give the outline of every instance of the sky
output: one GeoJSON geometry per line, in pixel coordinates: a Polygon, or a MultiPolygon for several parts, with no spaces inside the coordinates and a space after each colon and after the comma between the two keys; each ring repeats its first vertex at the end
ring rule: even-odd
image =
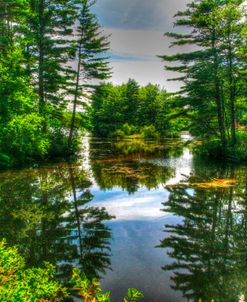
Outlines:
{"type": "Polygon", "coordinates": [[[158,84],[169,91],[176,91],[179,87],[179,83],[166,81],[170,77],[174,77],[174,75],[164,70],[164,63],[156,55],[171,54],[178,50],[169,47],[170,40],[163,36],[165,32],[173,30],[174,15],[179,10],[183,10],[189,0],[98,0],[94,6],[94,10],[105,33],[110,36],[111,47],[110,52],[111,57],[110,62],[112,68],[113,74],[111,81],[115,84],[120,84],[127,81],[129,78],[133,78],[142,85],[150,83],[158,84]]]}

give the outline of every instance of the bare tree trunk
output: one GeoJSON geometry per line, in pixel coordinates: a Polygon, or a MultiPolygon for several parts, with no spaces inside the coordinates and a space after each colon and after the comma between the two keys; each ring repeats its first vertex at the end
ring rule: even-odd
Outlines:
{"type": "Polygon", "coordinates": [[[71,151],[72,144],[73,140],[73,137],[75,125],[76,112],[77,106],[78,97],[80,80],[81,61],[82,44],[81,42],[82,38],[83,37],[81,37],[79,45],[78,58],[77,72],[76,79],[75,95],[74,96],[73,109],[71,121],[70,130],[68,141],[68,150],[71,151]]]}

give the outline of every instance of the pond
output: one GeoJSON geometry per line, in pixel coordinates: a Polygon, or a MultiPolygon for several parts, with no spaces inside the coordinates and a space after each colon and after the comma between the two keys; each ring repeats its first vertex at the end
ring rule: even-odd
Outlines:
{"type": "Polygon", "coordinates": [[[241,294],[247,296],[247,167],[243,165],[237,166],[199,160],[187,149],[185,140],[167,140],[160,142],[145,142],[136,140],[114,141],[104,141],[94,138],[85,138],[82,159],[76,164],[52,164],[41,167],[0,173],[0,238],[6,238],[9,244],[18,245],[29,266],[41,266],[44,260],[57,265],[58,278],[66,284],[71,274],[72,267],[78,267],[90,277],[101,278],[103,289],[112,291],[112,301],[121,301],[129,287],[134,287],[142,291],[146,297],[143,301],[163,302],[204,301],[238,301],[241,294]]]}

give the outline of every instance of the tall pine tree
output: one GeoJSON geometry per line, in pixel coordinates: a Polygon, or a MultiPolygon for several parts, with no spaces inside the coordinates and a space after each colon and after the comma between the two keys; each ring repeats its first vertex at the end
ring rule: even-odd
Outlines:
{"type": "Polygon", "coordinates": [[[28,26],[25,30],[25,35],[28,42],[26,48],[26,54],[28,61],[29,71],[32,77],[32,82],[38,94],[38,109],[41,114],[47,118],[56,117],[57,111],[65,108],[65,102],[67,95],[67,91],[70,86],[70,81],[73,76],[71,69],[68,65],[69,60],[72,55],[70,39],[73,32],[73,27],[76,17],[76,13],[73,1],[55,0],[29,0],[30,12],[28,20],[28,26]]]}
{"type": "Polygon", "coordinates": [[[95,14],[90,10],[95,1],[93,0],[75,0],[75,2],[78,6],[78,18],[76,32],[77,39],[76,40],[76,57],[77,65],[75,87],[72,93],[73,97],[73,108],[68,141],[68,149],[71,150],[75,127],[75,122],[76,114],[79,98],[83,99],[87,95],[86,90],[93,87],[93,83],[92,80],[102,80],[107,78],[110,74],[106,54],[109,48],[109,43],[106,36],[103,34],[95,14]]]}
{"type": "Polygon", "coordinates": [[[177,18],[175,25],[187,29],[186,33],[166,33],[167,36],[176,40],[171,45],[182,46],[190,45],[194,51],[180,53],[170,56],[160,56],[165,61],[174,63],[165,67],[169,70],[181,73],[181,75],[178,79],[183,81],[184,85],[180,93],[184,103],[184,107],[190,110],[192,125],[191,129],[194,134],[206,140],[210,140],[214,137],[220,141],[220,153],[224,156],[229,145],[236,143],[236,81],[237,69],[239,69],[238,50],[238,46],[242,39],[241,34],[241,28],[244,22],[240,20],[244,15],[241,8],[243,1],[239,0],[232,1],[228,0],[196,0],[187,5],[187,9],[183,12],[178,12],[176,16],[177,18]],[[175,64],[180,61],[180,65],[175,64]]]}

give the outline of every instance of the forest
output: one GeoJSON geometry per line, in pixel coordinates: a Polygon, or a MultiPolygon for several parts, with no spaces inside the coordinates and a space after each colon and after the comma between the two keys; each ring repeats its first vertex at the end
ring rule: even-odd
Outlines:
{"type": "Polygon", "coordinates": [[[180,117],[181,113],[175,106],[174,97],[166,91],[160,88],[158,85],[150,84],[141,88],[135,80],[131,79],[127,83],[119,86],[114,86],[111,84],[100,84],[95,90],[92,96],[91,118],[93,135],[100,137],[122,138],[130,136],[138,137],[138,134],[147,139],[157,139],[161,137],[179,137],[180,132],[186,127],[187,114],[180,117]]]}
{"type": "Polygon", "coordinates": [[[247,45],[247,2],[243,0],[105,0],[0,0],[0,302],[107,302],[114,301],[175,302],[245,302],[247,295],[247,45]],[[132,41],[137,32],[151,45],[150,33],[160,38],[169,50],[164,49],[152,56],[147,52],[125,51],[144,41],[132,41]],[[165,76],[157,82],[150,69],[143,71],[139,61],[160,66],[165,76]],[[117,81],[116,64],[129,71],[122,82],[117,81]],[[139,73],[146,73],[148,81],[143,82],[130,71],[137,65],[139,73]],[[169,83],[175,83],[177,90],[170,89],[169,83]],[[121,35],[127,34],[129,41],[125,41],[121,35]],[[116,36],[120,46],[116,49],[116,36]],[[127,9],[123,13],[123,2],[127,9]]]}
{"type": "Polygon", "coordinates": [[[74,153],[78,145],[77,129],[85,126],[81,117],[76,114],[77,106],[87,106],[84,97],[94,85],[89,81],[107,78],[109,74],[109,69],[107,65],[107,57],[105,53],[108,48],[107,37],[100,35],[100,27],[95,16],[91,11],[92,1],[46,1],[9,0],[1,1],[0,8],[1,12],[0,19],[0,92],[0,150],[1,166],[9,166],[27,163],[36,160],[42,160],[56,156],[67,156],[74,153]]]}
{"type": "Polygon", "coordinates": [[[181,51],[173,55],[159,54],[160,64],[164,64],[166,69],[174,72],[174,79],[182,83],[180,91],[172,94],[152,83],[142,88],[135,80],[131,79],[125,84],[115,86],[106,80],[112,75],[109,65],[109,38],[104,34],[92,7],[95,1],[87,0],[56,1],[34,0],[1,0],[0,31],[0,152],[1,167],[8,167],[58,157],[67,158],[77,152],[80,147],[80,138],[85,130],[99,137],[121,138],[132,135],[147,139],[158,139],[162,137],[178,137],[181,131],[188,131],[195,139],[195,146],[199,153],[228,160],[247,160],[246,55],[247,57],[246,41],[247,29],[245,20],[246,12],[244,1],[238,0],[217,1],[213,0],[191,1],[185,11],[178,11],[175,17],[175,30],[165,34],[167,39],[172,39],[171,46],[180,46],[181,51]]]}

